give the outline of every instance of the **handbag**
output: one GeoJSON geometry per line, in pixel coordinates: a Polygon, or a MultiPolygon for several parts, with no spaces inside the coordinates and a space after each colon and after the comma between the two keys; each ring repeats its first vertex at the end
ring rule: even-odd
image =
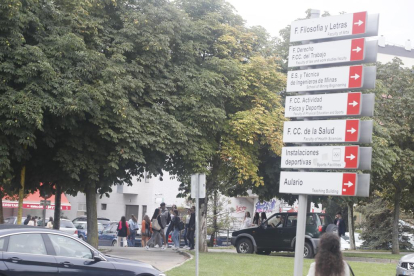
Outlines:
{"type": "Polygon", "coordinates": [[[161,230],[161,226],[159,224],[157,219],[154,219],[152,222],[152,229],[157,231],[161,230]]]}

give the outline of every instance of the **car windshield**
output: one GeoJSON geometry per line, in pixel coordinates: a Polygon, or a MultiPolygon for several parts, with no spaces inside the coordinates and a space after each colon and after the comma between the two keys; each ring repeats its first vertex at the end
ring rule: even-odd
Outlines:
{"type": "Polygon", "coordinates": [[[74,224],[70,221],[65,220],[61,220],[60,223],[60,227],[63,228],[75,228],[74,224]]]}
{"type": "Polygon", "coordinates": [[[6,218],[4,221],[4,224],[14,224],[15,218],[11,217],[8,217],[10,218],[6,218]]]}
{"type": "Polygon", "coordinates": [[[105,226],[108,226],[106,225],[110,224],[110,220],[102,219],[98,219],[98,223],[100,223],[105,226]]]}
{"type": "MultiPolygon", "coordinates": [[[[85,230],[86,232],[87,228],[87,223],[75,223],[74,225],[77,229],[81,230],[85,230]]],[[[104,230],[105,226],[100,223],[98,223],[98,231],[100,232],[104,230]]]]}

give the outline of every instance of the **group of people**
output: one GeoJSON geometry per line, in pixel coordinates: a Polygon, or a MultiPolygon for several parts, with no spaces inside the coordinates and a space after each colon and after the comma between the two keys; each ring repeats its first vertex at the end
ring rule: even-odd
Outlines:
{"type": "Polygon", "coordinates": [[[246,211],[245,214],[242,224],[241,229],[245,229],[250,227],[262,225],[260,224],[266,220],[267,220],[267,216],[265,212],[262,212],[260,215],[259,212],[256,212],[252,222],[250,212],[246,211]]]}
{"type": "Polygon", "coordinates": [[[31,216],[29,213],[23,223],[24,225],[33,226],[37,226],[37,221],[41,218],[39,218],[36,216],[31,216]]]}
{"type": "MultiPolygon", "coordinates": [[[[185,244],[184,249],[194,250],[195,220],[195,208],[194,206],[187,210],[187,215],[181,220],[176,204],[172,206],[171,210],[168,210],[165,203],[161,203],[160,208],[156,208],[151,219],[146,214],[142,220],[141,231],[141,243],[148,251],[152,247],[157,247],[164,251],[168,246],[168,238],[170,233],[172,233],[172,240],[174,244],[171,248],[177,251],[180,247],[180,234],[183,229],[184,231],[184,240],[185,244]]],[[[136,217],[133,214],[128,222],[124,216],[123,216],[119,222],[117,230],[118,230],[118,245],[121,246],[121,241],[123,246],[127,246],[134,247],[136,234],[139,229],[136,217]]]]}

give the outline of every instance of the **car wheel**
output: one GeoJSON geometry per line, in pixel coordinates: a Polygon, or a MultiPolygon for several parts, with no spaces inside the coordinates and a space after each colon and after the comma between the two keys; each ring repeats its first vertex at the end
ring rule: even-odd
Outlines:
{"type": "Polygon", "coordinates": [[[304,251],[304,258],[313,258],[313,249],[311,244],[307,241],[305,242],[304,251]]]}
{"type": "Polygon", "coordinates": [[[113,240],[111,246],[116,246],[117,242],[116,240],[113,240]]]}
{"type": "Polygon", "coordinates": [[[271,251],[272,250],[259,250],[255,253],[257,254],[262,255],[270,255],[271,251]]]}
{"type": "Polygon", "coordinates": [[[253,245],[250,239],[246,238],[241,238],[237,243],[237,244],[236,248],[238,253],[245,254],[252,254],[254,250],[253,249],[253,245]]]}

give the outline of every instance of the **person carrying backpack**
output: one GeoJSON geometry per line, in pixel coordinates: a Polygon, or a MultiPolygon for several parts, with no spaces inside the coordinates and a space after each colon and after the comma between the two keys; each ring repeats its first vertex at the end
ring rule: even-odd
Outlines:
{"type": "Polygon", "coordinates": [[[160,226],[161,222],[160,209],[156,208],[154,212],[151,222],[153,232],[152,236],[147,243],[145,247],[146,250],[150,250],[150,247],[155,247],[153,246],[158,245],[163,250],[166,248],[162,246],[161,235],[160,233],[164,231],[161,225],[160,226]]]}
{"type": "Polygon", "coordinates": [[[168,236],[166,239],[165,231],[167,230],[166,228],[169,223],[170,223],[171,219],[170,213],[166,207],[166,205],[164,202],[160,204],[160,218],[162,231],[160,231],[161,236],[163,239],[164,244],[162,247],[162,249],[168,248],[168,236]]]}

